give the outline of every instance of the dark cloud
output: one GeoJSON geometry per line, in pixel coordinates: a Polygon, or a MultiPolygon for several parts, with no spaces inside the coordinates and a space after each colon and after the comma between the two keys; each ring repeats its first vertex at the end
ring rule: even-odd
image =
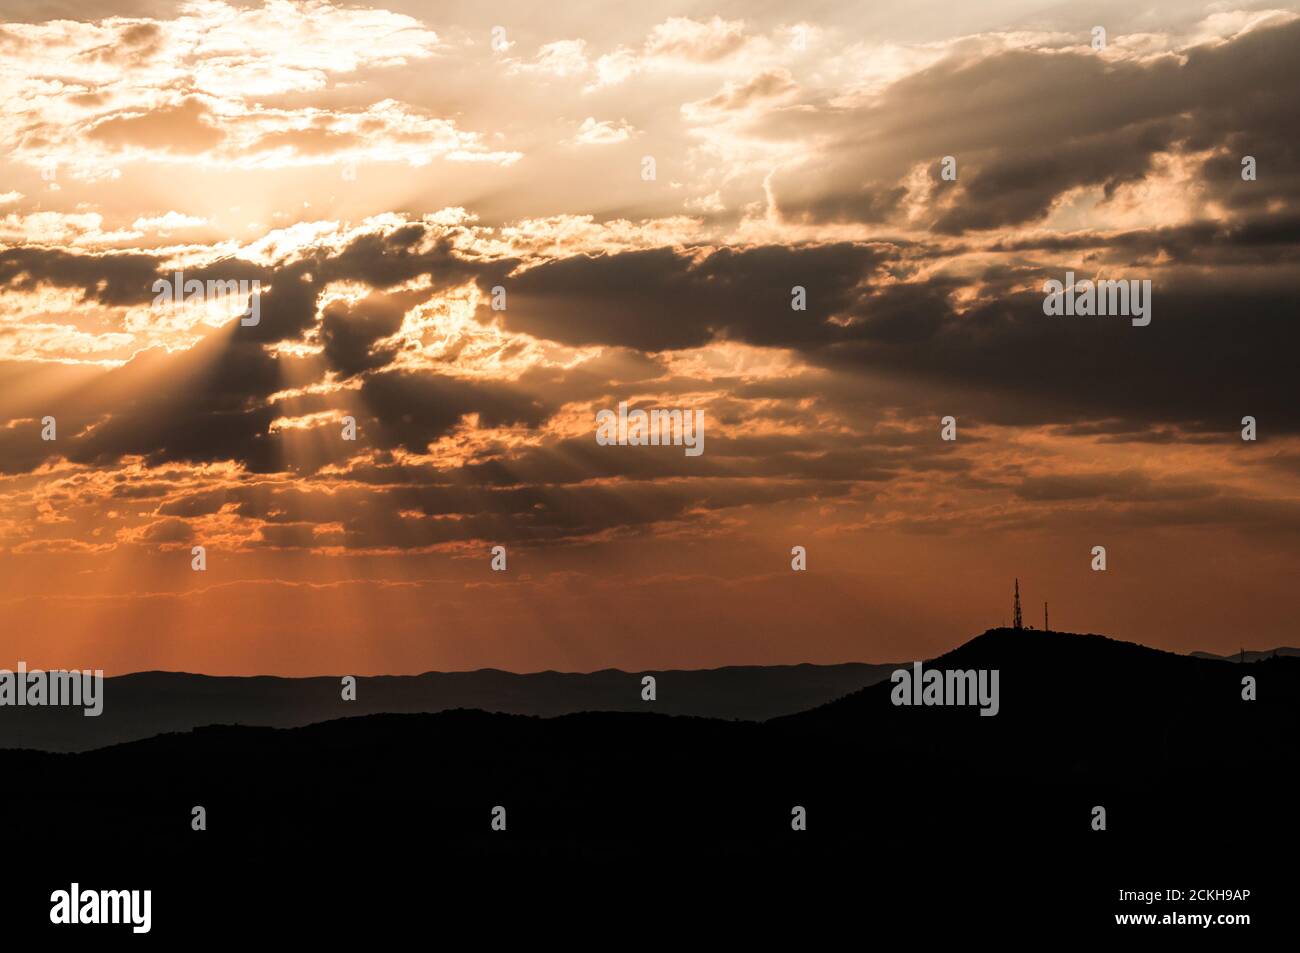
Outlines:
{"type": "Polygon", "coordinates": [[[177,519],[167,519],[152,523],[143,528],[139,536],[140,541],[153,544],[182,543],[191,541],[195,535],[190,525],[183,520],[177,519]]]}
{"type": "MultiPolygon", "coordinates": [[[[834,245],[728,250],[701,262],[684,249],[565,259],[511,278],[507,327],[571,344],[607,344],[655,351],[699,346],[719,339],[796,349],[812,363],[850,374],[888,374],[905,382],[900,403],[914,410],[942,406],[1000,423],[1029,424],[1115,418],[1139,425],[1186,424],[1224,431],[1238,426],[1243,413],[1269,418],[1271,427],[1288,432],[1300,431],[1300,413],[1292,397],[1290,361],[1299,344],[1293,289],[1300,273],[1294,266],[1217,273],[1166,265],[1104,266],[1099,277],[1153,281],[1152,324],[1138,328],[1123,316],[1061,318],[1043,314],[1043,282],[1077,269],[1080,278],[1099,270],[1074,254],[1062,254],[1059,269],[998,265],[971,277],[940,273],[924,280],[882,281],[879,268],[899,272],[901,263],[886,261],[879,246],[834,245]],[[791,284],[806,284],[810,311],[789,311],[791,284]],[[961,306],[958,291],[979,288],[976,300],[961,306]]],[[[1153,238],[1148,251],[1154,256],[1165,243],[1153,238]]],[[[1223,236],[1226,247],[1235,247],[1241,236],[1223,236]]]]}
{"type": "Polygon", "coordinates": [[[148,254],[124,252],[80,253],[36,246],[23,246],[0,250],[0,283],[15,290],[36,291],[44,284],[80,289],[85,299],[109,306],[124,306],[149,302],[156,294],[149,289],[159,275],[157,259],[148,254]]]}
{"type": "Polygon", "coordinates": [[[436,287],[452,286],[480,276],[487,285],[494,284],[517,263],[512,261],[476,262],[467,260],[456,253],[452,236],[439,229],[419,223],[411,223],[385,231],[366,234],[355,239],[339,253],[320,257],[317,264],[322,281],[349,280],[360,281],[380,290],[426,275],[436,287]]]}
{"type": "Polygon", "coordinates": [[[447,434],[468,414],[477,414],[481,427],[496,427],[513,425],[538,426],[557,408],[546,406],[534,396],[507,384],[461,379],[416,372],[389,371],[367,377],[359,393],[360,402],[367,410],[376,435],[370,439],[375,445],[389,449],[400,446],[413,453],[424,453],[430,443],[447,434]]]}
{"type": "Polygon", "coordinates": [[[715,479],[691,479],[666,483],[644,482],[626,486],[518,486],[490,487],[478,485],[400,486],[303,490],[283,488],[241,488],[233,493],[243,500],[237,512],[245,518],[269,522],[259,530],[265,544],[286,548],[320,545],[315,526],[342,522],[342,536],[329,535],[328,542],[354,549],[387,548],[410,549],[466,540],[489,539],[506,544],[555,542],[613,531],[636,532],[662,521],[697,519],[701,513],[802,499],[811,494],[828,499],[846,496],[851,490],[849,484],[715,479]]]}
{"type": "MultiPolygon", "coordinates": [[[[1030,142],[1018,149],[1000,151],[980,156],[974,163],[962,165],[951,207],[939,213],[931,227],[939,233],[960,234],[969,229],[988,229],[1036,220],[1047,214],[1058,195],[1080,186],[1101,186],[1108,198],[1120,184],[1140,181],[1152,167],[1153,155],[1170,147],[1176,134],[1173,122],[1156,120],[1073,140],[1066,149],[1055,143],[1030,142]]],[[[948,183],[938,183],[935,188],[942,190],[948,183]]]]}
{"type": "Polygon", "coordinates": [[[340,301],[325,309],[320,322],[319,334],[326,358],[343,379],[362,372],[383,366],[391,361],[395,353],[395,347],[376,348],[375,344],[379,339],[391,336],[401,327],[404,311],[410,306],[406,300],[382,295],[372,295],[354,304],[340,301]]]}
{"type": "Polygon", "coordinates": [[[101,408],[108,418],[69,438],[63,451],[73,463],[107,464],[127,455],[139,455],[152,465],[171,461],[202,462],[237,460],[255,472],[277,470],[280,462],[268,427],[274,415],[271,406],[261,402],[281,385],[277,358],[263,349],[258,342],[240,338],[236,333],[211,335],[188,350],[169,354],[159,350],[143,351],[126,364],[110,371],[85,392],[68,399],[73,409],[88,405],[101,408]]]}
{"type": "Polygon", "coordinates": [[[1130,470],[1115,473],[1071,474],[1055,474],[1024,478],[1015,491],[1020,498],[1036,502],[1052,502],[1101,499],[1116,501],[1143,502],[1162,502],[1201,499],[1216,495],[1218,491],[1213,485],[1184,482],[1161,483],[1142,471],[1130,470]]]}
{"type": "Polygon", "coordinates": [[[1199,170],[1210,194],[1236,213],[1261,213],[1281,197],[1300,198],[1300,152],[1293,129],[1300,106],[1300,20],[1251,30],[1227,41],[1142,60],[1110,60],[1088,52],[1018,49],[985,55],[965,47],[934,66],[899,80],[868,105],[848,107],[818,103],[770,114],[763,120],[766,135],[788,139],[814,139],[821,144],[815,157],[772,177],[776,205],[786,218],[874,223],[888,221],[901,204],[900,179],[918,162],[932,169],[928,225],[937,232],[955,234],[1040,220],[1060,195],[1079,186],[1100,186],[1108,198],[1119,185],[1148,177],[1159,152],[1212,153],[1199,170]],[[932,171],[946,154],[958,160],[957,182],[939,182],[932,171]],[[1255,155],[1261,169],[1259,182],[1241,181],[1242,156],[1255,155]]]}
{"type": "MultiPolygon", "coordinates": [[[[1062,276],[1074,263],[1066,261],[1058,272],[1038,275],[1031,291],[1013,291],[1008,282],[985,289],[989,297],[964,311],[935,293],[913,319],[926,333],[899,335],[893,321],[877,322],[872,302],[903,295],[914,300],[925,296],[917,289],[893,287],[863,301],[863,323],[842,338],[812,352],[809,357],[828,366],[898,373],[944,397],[954,409],[1000,423],[1025,424],[1112,419],[1143,424],[1197,423],[1219,432],[1239,428],[1243,413],[1268,419],[1276,432],[1300,432],[1300,417],[1289,367],[1300,340],[1300,330],[1294,320],[1295,296],[1286,283],[1295,271],[1273,276],[1271,285],[1241,286],[1232,275],[1215,276],[1192,269],[1155,273],[1151,325],[1134,328],[1127,317],[1051,317],[1043,314],[1042,280],[1062,276]]],[[[1143,278],[1142,272],[1102,277],[1143,278]]]]}
{"type": "Polygon", "coordinates": [[[511,276],[507,282],[508,308],[503,317],[508,328],[572,345],[611,344],[651,351],[697,347],[715,340],[733,338],[767,346],[794,346],[824,338],[826,320],[847,310],[855,288],[890,252],[886,246],[841,243],[805,246],[763,246],[754,248],[683,251],[667,248],[597,256],[577,256],[543,264],[511,276]],[[792,288],[804,287],[808,301],[806,311],[792,311],[792,288]]]}

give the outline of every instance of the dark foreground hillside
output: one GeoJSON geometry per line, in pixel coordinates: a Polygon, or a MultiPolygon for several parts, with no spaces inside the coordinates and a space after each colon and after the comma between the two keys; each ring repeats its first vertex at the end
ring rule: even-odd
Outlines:
{"type": "Polygon", "coordinates": [[[9,820],[9,851],[30,859],[34,873],[9,900],[41,913],[51,890],[74,879],[154,888],[157,923],[212,905],[266,917],[285,904],[304,904],[341,930],[381,910],[400,919],[436,897],[438,917],[457,919],[487,901],[543,904],[706,903],[739,918],[828,904],[866,924],[910,917],[980,917],[995,936],[1015,931],[1014,922],[1052,920],[1071,932],[1111,929],[1115,913],[1247,911],[1257,932],[1275,925],[1294,885],[1297,728],[1300,724],[1300,659],[1278,658],[1243,664],[1173,655],[1099,637],[993,630],[926,666],[1000,670],[1000,712],[983,718],[975,707],[895,707],[887,681],[807,712],[760,723],[629,713],[586,713],[548,719],[473,711],[359,717],[290,730],[213,727],[74,755],[0,751],[0,810],[9,820]],[[1118,901],[1119,890],[1250,889],[1250,901],[1150,906],[1118,901]],[[207,831],[190,830],[194,805],[206,807],[207,831]],[[1241,679],[1255,677],[1259,699],[1243,702],[1241,679]],[[495,806],[506,808],[506,831],[490,829],[495,806]],[[807,830],[791,830],[793,808],[806,809],[807,830]],[[1091,829],[1096,806],[1106,810],[1106,831],[1091,829]]]}

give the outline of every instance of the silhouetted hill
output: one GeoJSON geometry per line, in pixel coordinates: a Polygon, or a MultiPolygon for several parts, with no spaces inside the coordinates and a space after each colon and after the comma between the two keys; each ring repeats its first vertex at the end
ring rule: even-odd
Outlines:
{"type": "Polygon", "coordinates": [[[0,751],[0,768],[31,781],[8,797],[61,797],[78,777],[93,777],[105,805],[117,798],[146,830],[166,839],[189,836],[171,812],[195,802],[214,805],[214,813],[241,812],[251,798],[268,805],[240,822],[241,830],[263,827],[285,811],[310,810],[310,804],[272,796],[312,790],[314,799],[376,806],[359,814],[367,827],[385,824],[388,813],[376,807],[417,791],[420,804],[441,796],[464,806],[444,816],[478,829],[484,801],[513,801],[547,828],[582,804],[584,816],[613,814],[608,831],[628,827],[628,799],[657,805],[658,822],[679,830],[672,808],[685,792],[725,798],[741,818],[756,799],[794,800],[851,790],[872,772],[903,773],[911,780],[898,789],[908,793],[924,780],[940,785],[955,777],[987,785],[1085,784],[1092,793],[1111,786],[1158,787],[1169,782],[1215,785],[1227,763],[1259,784],[1292,776],[1300,711],[1300,660],[1280,657],[1242,666],[1182,656],[1097,636],[994,629],[933,661],[925,667],[1000,670],[1000,713],[982,718],[977,708],[893,706],[889,681],[858,690],[814,709],[760,723],[664,715],[675,681],[661,678],[658,700],[639,712],[590,712],[546,718],[463,710],[424,714],[386,714],[340,719],[294,729],[208,727],[66,756],[32,751],[0,751]],[[1258,678],[1258,701],[1241,700],[1241,678],[1248,674],[1258,678]]]}
{"type": "MultiPolygon", "coordinates": [[[[1253,889],[1255,905],[1289,902],[1267,872],[1295,862],[1296,729],[1300,726],[1300,658],[1272,658],[1242,665],[1166,653],[1093,635],[991,630],[926,666],[999,669],[999,714],[982,718],[975,707],[895,707],[889,682],[877,683],[805,712],[756,723],[639,712],[587,712],[548,718],[467,710],[345,718],[296,728],[208,727],[75,754],[0,750],[0,815],[11,819],[7,842],[40,870],[23,881],[35,905],[70,879],[70,856],[82,882],[143,883],[158,888],[158,910],[201,915],[218,898],[237,896],[240,912],[321,909],[324,903],[351,912],[433,904],[437,917],[453,915],[461,903],[491,901],[503,879],[519,878],[525,894],[556,904],[590,902],[603,885],[644,896],[667,889],[697,900],[738,889],[758,898],[772,884],[816,885],[816,901],[846,888],[878,918],[937,907],[935,915],[979,917],[991,902],[1010,920],[1048,916],[1074,932],[1096,927],[1119,906],[1116,890],[1175,886],[1253,889]],[[1257,679],[1258,701],[1241,699],[1244,676],[1257,679]],[[190,829],[195,805],[206,809],[207,830],[190,829]],[[496,806],[507,809],[507,830],[490,828],[496,806]],[[806,830],[791,829],[794,809],[806,810],[806,830]],[[1106,810],[1106,830],[1092,829],[1098,806],[1106,810]],[[584,884],[581,898],[564,892],[575,881],[584,884]]],[[[658,706],[668,703],[674,682],[661,679],[658,706]]]]}
{"type": "Polygon", "coordinates": [[[1142,783],[1203,774],[1205,760],[1231,757],[1253,765],[1253,770],[1285,774],[1294,760],[1300,717],[1300,658],[1270,657],[1241,667],[1218,660],[1179,655],[1099,636],[996,628],[925,664],[924,669],[1000,670],[999,714],[982,718],[977,708],[895,706],[890,699],[894,686],[887,680],[807,712],[773,719],[768,728],[795,736],[828,734],[851,724],[870,726],[870,739],[862,742],[875,758],[911,759],[921,750],[971,771],[1004,779],[1142,783]],[[1257,678],[1258,700],[1243,701],[1241,679],[1248,674],[1257,678]]]}
{"type": "Polygon", "coordinates": [[[707,670],[673,670],[633,674],[612,669],[586,674],[549,672],[518,674],[489,669],[467,672],[358,678],[356,701],[343,701],[340,678],[219,677],[165,672],[146,672],[105,679],[105,710],[97,717],[85,718],[80,709],[44,707],[0,708],[0,748],[20,747],[51,751],[81,751],[214,724],[291,728],[338,718],[380,713],[430,713],[459,708],[550,717],[583,711],[644,711],[732,719],[761,720],[806,709],[888,677],[895,666],[851,663],[838,665],[738,666],[707,670]],[[653,705],[641,700],[642,674],[656,676],[659,698],[653,705]]]}

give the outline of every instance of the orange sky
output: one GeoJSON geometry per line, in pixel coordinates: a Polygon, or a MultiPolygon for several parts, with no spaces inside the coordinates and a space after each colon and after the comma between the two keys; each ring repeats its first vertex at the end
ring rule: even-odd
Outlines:
{"type": "Polygon", "coordinates": [[[1169,3],[1041,13],[1028,4],[831,6],[807,15],[652,2],[618,15],[465,5],[99,0],[73,6],[16,3],[0,33],[0,553],[0,664],[232,674],[397,673],[490,666],[519,671],[903,660],[935,654],[1009,617],[1011,580],[1020,577],[1028,622],[1096,632],[1181,651],[1295,644],[1300,437],[1294,377],[1300,216],[1295,9],[1169,3]],[[1042,286],[1066,275],[1152,281],[1152,322],[1044,315],[1042,286]],[[595,415],[619,405],[704,411],[705,451],[596,444],[595,415]],[[157,304],[153,285],[181,270],[187,279],[260,282],[259,324],[242,326],[240,295],[177,308],[157,304]],[[492,572],[489,549],[506,546],[508,570],[492,572]],[[790,570],[794,545],[807,547],[808,571],[790,570]],[[1243,415],[1257,418],[1258,440],[1241,440],[1243,415]],[[1095,545],[1107,547],[1107,571],[1090,569],[1095,545]],[[191,570],[193,546],[207,550],[206,571],[191,570]],[[958,439],[941,440],[941,418],[952,415],[958,439]],[[1107,24],[1106,46],[1092,47],[1093,23],[1107,24]]]}

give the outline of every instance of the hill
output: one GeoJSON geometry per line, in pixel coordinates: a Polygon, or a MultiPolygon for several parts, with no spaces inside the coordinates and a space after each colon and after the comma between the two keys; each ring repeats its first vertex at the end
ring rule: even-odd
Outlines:
{"type": "Polygon", "coordinates": [[[359,911],[428,903],[433,890],[446,917],[515,878],[554,911],[569,884],[582,884],[582,900],[627,891],[742,891],[751,905],[777,882],[813,892],[813,903],[846,890],[875,910],[919,912],[940,901],[945,915],[978,917],[988,903],[1022,918],[1049,916],[1083,930],[1113,908],[1118,887],[1252,887],[1258,905],[1287,899],[1267,873],[1292,862],[1297,841],[1295,737],[1300,721],[1300,659],[1280,657],[1240,665],[1167,653],[1094,635],[991,630],[924,667],[999,670],[999,714],[981,717],[978,706],[895,706],[889,680],[864,687],[805,712],[757,723],[644,712],[586,712],[549,717],[466,710],[344,718],[297,728],[206,727],[74,754],[0,750],[0,814],[18,820],[7,836],[30,870],[23,890],[66,889],[72,855],[79,877],[157,885],[163,909],[200,911],[238,884],[241,907],[275,917],[289,902],[359,911]],[[1242,700],[1242,679],[1257,681],[1258,700],[1242,700]],[[205,809],[206,830],[191,829],[195,806],[205,809]],[[505,809],[506,830],[490,826],[497,807],[505,809]],[[802,809],[807,829],[795,830],[791,820],[802,809]],[[1099,806],[1105,810],[1105,830],[1094,829],[1099,806]]]}
{"type": "Polygon", "coordinates": [[[85,718],[80,709],[41,707],[0,708],[0,748],[30,748],[49,751],[82,751],[215,724],[291,728],[340,718],[382,713],[432,713],[460,708],[551,717],[584,711],[635,711],[731,719],[759,720],[804,710],[888,677],[895,666],[851,663],[838,665],[738,666],[707,670],[675,670],[640,673],[605,670],[587,674],[551,672],[518,674],[497,670],[358,678],[355,701],[343,701],[340,678],[219,677],[167,672],[146,672],[104,679],[105,710],[98,717],[85,718]],[[641,700],[643,674],[654,674],[659,695],[653,706],[641,700]]]}

